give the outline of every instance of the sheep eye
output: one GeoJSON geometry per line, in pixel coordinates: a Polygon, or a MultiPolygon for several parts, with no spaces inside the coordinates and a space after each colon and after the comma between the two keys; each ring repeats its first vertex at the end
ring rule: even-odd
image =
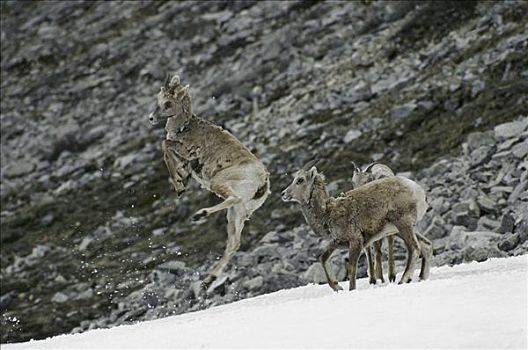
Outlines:
{"type": "Polygon", "coordinates": [[[297,178],[296,184],[298,184],[298,185],[303,183],[304,181],[304,179],[303,178],[299,178],[298,180],[297,178]]]}
{"type": "Polygon", "coordinates": [[[172,107],[172,103],[170,101],[166,101],[164,104],[164,108],[166,109],[170,109],[172,107]]]}

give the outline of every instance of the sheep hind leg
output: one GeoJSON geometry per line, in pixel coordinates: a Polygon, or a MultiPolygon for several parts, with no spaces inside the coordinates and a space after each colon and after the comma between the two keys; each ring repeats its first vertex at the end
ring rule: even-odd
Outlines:
{"type": "Polygon", "coordinates": [[[221,186],[223,187],[212,188],[213,193],[222,194],[225,199],[224,201],[216,205],[198,210],[192,217],[191,220],[195,222],[200,220],[205,217],[209,216],[211,214],[234,206],[242,202],[242,199],[236,195],[232,188],[225,186],[221,186]]]}
{"type": "Polygon", "coordinates": [[[422,260],[420,275],[419,276],[420,280],[425,280],[429,278],[431,264],[433,256],[433,250],[431,241],[426,238],[418,233],[416,233],[420,245],[422,260]]]}
{"type": "Polygon", "coordinates": [[[348,270],[349,276],[349,290],[353,290],[356,289],[357,268],[358,264],[359,257],[361,253],[361,245],[357,242],[350,242],[349,251],[349,266],[348,270]]]}
{"type": "Polygon", "coordinates": [[[375,273],[376,279],[380,279],[380,280],[383,284],[384,282],[382,263],[382,253],[381,249],[382,245],[382,241],[381,239],[375,242],[374,241],[375,257],[375,273]]]}
{"type": "Polygon", "coordinates": [[[376,273],[373,260],[371,248],[370,246],[365,248],[365,251],[367,259],[368,267],[369,283],[372,284],[376,284],[376,273]]]}
{"type": "Polygon", "coordinates": [[[387,246],[388,256],[388,276],[389,282],[395,282],[396,278],[395,266],[394,259],[394,237],[395,236],[391,235],[387,237],[388,248],[387,246]]]}
{"type": "Polygon", "coordinates": [[[205,288],[207,287],[219,277],[225,267],[239,248],[240,247],[241,233],[243,229],[245,220],[247,216],[245,210],[240,206],[233,207],[230,207],[227,212],[227,239],[225,251],[222,257],[212,268],[203,282],[205,288]]]}
{"type": "Polygon", "coordinates": [[[404,240],[408,252],[407,257],[407,262],[405,270],[398,284],[408,283],[411,282],[414,269],[417,260],[420,254],[420,245],[417,238],[414,233],[411,225],[403,224],[397,225],[399,232],[400,237],[404,240]]]}

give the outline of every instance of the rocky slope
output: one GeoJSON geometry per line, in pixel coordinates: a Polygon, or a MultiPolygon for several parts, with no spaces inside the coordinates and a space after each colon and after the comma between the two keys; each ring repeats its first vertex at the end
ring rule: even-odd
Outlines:
{"type": "MultiPolygon", "coordinates": [[[[316,262],[323,245],[311,235],[296,207],[282,204],[278,194],[291,180],[287,173],[317,155],[335,193],[349,188],[350,160],[360,163],[378,160],[418,180],[428,190],[431,207],[420,227],[434,242],[437,265],[526,253],[527,209],[528,23],[526,2],[232,2],[80,2],[2,2],[1,115],[1,276],[2,342],[12,342],[181,313],[322,279],[320,268],[316,262]],[[194,294],[196,282],[223,250],[225,217],[220,213],[201,226],[192,225],[188,219],[199,207],[219,201],[195,184],[178,201],[171,190],[159,147],[164,131],[151,129],[145,118],[166,71],[178,72],[191,87],[195,112],[229,129],[261,158],[272,174],[272,196],[245,226],[242,247],[215,290],[204,298],[194,294]]],[[[344,278],[343,256],[336,254],[335,267],[344,278]]],[[[400,244],[397,253],[399,263],[406,255],[400,244]]]]}

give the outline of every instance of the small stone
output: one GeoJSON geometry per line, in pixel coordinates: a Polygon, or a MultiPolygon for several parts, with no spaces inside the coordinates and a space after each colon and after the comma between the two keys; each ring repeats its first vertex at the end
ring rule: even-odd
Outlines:
{"type": "Polygon", "coordinates": [[[490,153],[490,149],[486,146],[482,146],[477,149],[473,150],[470,155],[469,159],[472,166],[477,166],[483,164],[489,157],[490,153]]]}
{"type": "Polygon", "coordinates": [[[83,251],[87,249],[87,247],[95,240],[91,237],[84,237],[80,244],[78,248],[79,251],[83,251]]]}
{"type": "Polygon", "coordinates": [[[484,211],[490,213],[492,213],[496,211],[497,203],[492,200],[487,196],[485,195],[481,195],[477,200],[477,202],[480,208],[484,211]]]}
{"type": "Polygon", "coordinates": [[[347,144],[354,140],[358,138],[362,135],[362,132],[358,130],[354,129],[350,129],[346,134],[343,140],[346,144],[347,144]]]}
{"type": "Polygon", "coordinates": [[[493,193],[510,193],[513,191],[513,187],[511,186],[495,186],[491,188],[490,192],[493,193]]]}
{"type": "Polygon", "coordinates": [[[477,224],[479,230],[480,229],[488,230],[496,232],[497,231],[501,224],[500,222],[489,218],[485,216],[481,216],[483,217],[480,217],[477,224]]]}
{"type": "Polygon", "coordinates": [[[92,298],[94,294],[93,290],[90,288],[81,293],[75,298],[83,300],[92,298]]]}
{"type": "Polygon", "coordinates": [[[442,197],[438,197],[431,201],[430,205],[434,210],[437,213],[441,215],[448,211],[450,207],[450,206],[449,202],[442,197]]]}
{"type": "Polygon", "coordinates": [[[454,224],[458,225],[462,225],[466,227],[471,230],[476,229],[477,225],[478,218],[480,213],[478,206],[475,201],[468,201],[455,204],[452,209],[452,214],[451,216],[454,224]]]}
{"type": "Polygon", "coordinates": [[[460,194],[460,199],[465,200],[476,199],[479,194],[479,192],[470,187],[466,187],[468,188],[464,188],[460,194]]]}
{"type": "Polygon", "coordinates": [[[258,290],[262,287],[264,282],[264,278],[262,276],[258,276],[254,278],[244,282],[243,285],[246,288],[252,291],[254,291],[258,290]]]}
{"type": "Polygon", "coordinates": [[[518,139],[509,139],[499,144],[497,148],[498,151],[502,151],[510,149],[512,145],[513,145],[518,142],[518,139]]]}
{"type": "Polygon", "coordinates": [[[186,269],[186,265],[184,262],[180,261],[169,261],[164,263],[157,266],[156,268],[160,270],[165,270],[175,274],[181,273],[185,271],[186,269]]]}
{"type": "Polygon", "coordinates": [[[3,310],[4,310],[9,306],[16,296],[16,294],[14,291],[10,291],[10,292],[4,294],[0,296],[0,309],[3,310]]]}
{"type": "Polygon", "coordinates": [[[41,223],[42,225],[47,226],[51,225],[51,224],[54,220],[54,216],[51,214],[47,214],[43,219],[42,217],[41,223]]]}
{"type": "Polygon", "coordinates": [[[506,159],[511,157],[512,153],[511,154],[511,150],[505,150],[507,151],[498,152],[493,154],[492,157],[493,160],[498,160],[498,161],[506,159]]]}
{"type": "Polygon", "coordinates": [[[58,293],[55,293],[51,300],[53,302],[59,303],[63,303],[67,301],[69,298],[67,295],[61,292],[56,292],[58,293]]]}

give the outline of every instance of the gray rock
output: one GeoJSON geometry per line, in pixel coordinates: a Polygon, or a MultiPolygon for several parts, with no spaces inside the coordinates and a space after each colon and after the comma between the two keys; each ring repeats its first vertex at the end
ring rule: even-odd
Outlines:
{"type": "Polygon", "coordinates": [[[473,166],[477,166],[482,164],[488,160],[490,160],[489,159],[491,155],[491,150],[490,148],[486,146],[482,146],[472,151],[469,158],[470,160],[470,164],[473,166]]]}
{"type": "Polygon", "coordinates": [[[501,219],[500,227],[498,228],[498,232],[501,233],[509,233],[513,232],[515,220],[510,214],[504,214],[501,219]]]}
{"type": "Polygon", "coordinates": [[[520,239],[519,234],[514,234],[510,233],[505,235],[503,239],[498,243],[498,247],[502,250],[505,251],[509,251],[517,247],[517,246],[520,242],[520,239]]]}
{"type": "Polygon", "coordinates": [[[480,210],[478,206],[475,201],[468,201],[455,204],[452,208],[452,220],[455,225],[462,225],[472,230],[476,229],[477,224],[480,214],[480,210]]]}
{"type": "Polygon", "coordinates": [[[435,212],[441,215],[448,211],[450,207],[450,203],[442,197],[437,197],[429,203],[431,207],[435,210],[435,212]]]}
{"type": "Polygon", "coordinates": [[[514,156],[520,159],[525,159],[528,154],[528,140],[526,140],[512,147],[511,151],[514,156]]]}
{"type": "Polygon", "coordinates": [[[417,105],[414,103],[406,103],[406,104],[394,107],[390,112],[390,116],[394,121],[398,121],[407,117],[416,109],[417,105]]]}
{"type": "Polygon", "coordinates": [[[495,233],[487,231],[467,231],[465,227],[461,226],[454,226],[449,236],[448,245],[453,249],[462,249],[468,246],[473,246],[474,248],[481,247],[487,247],[495,243],[501,239],[502,235],[495,233]]]}
{"type": "Polygon", "coordinates": [[[471,152],[474,150],[484,146],[484,147],[489,148],[493,145],[494,145],[496,141],[493,137],[493,133],[491,132],[474,132],[476,133],[472,133],[467,136],[467,146],[469,151],[471,152]]]}
{"type": "Polygon", "coordinates": [[[528,118],[525,117],[517,121],[507,123],[499,125],[494,128],[495,138],[500,140],[508,138],[519,137],[528,127],[528,118]]]}
{"type": "Polygon", "coordinates": [[[490,189],[491,194],[492,193],[507,194],[512,193],[513,189],[513,187],[511,186],[495,186],[490,189]]]}
{"type": "Polygon", "coordinates": [[[307,281],[320,284],[323,283],[327,283],[326,276],[322,267],[321,263],[317,262],[317,263],[312,264],[309,268],[302,276],[303,279],[307,281]]]}
{"type": "Polygon", "coordinates": [[[13,178],[22,176],[27,174],[31,172],[35,168],[35,164],[31,161],[26,159],[22,159],[14,162],[14,163],[9,164],[4,168],[2,170],[3,175],[8,178],[13,178]]]}
{"type": "Polygon", "coordinates": [[[424,232],[424,234],[427,238],[432,239],[437,239],[445,237],[448,233],[445,222],[441,217],[434,217],[433,221],[432,222],[429,226],[424,232]]]}

